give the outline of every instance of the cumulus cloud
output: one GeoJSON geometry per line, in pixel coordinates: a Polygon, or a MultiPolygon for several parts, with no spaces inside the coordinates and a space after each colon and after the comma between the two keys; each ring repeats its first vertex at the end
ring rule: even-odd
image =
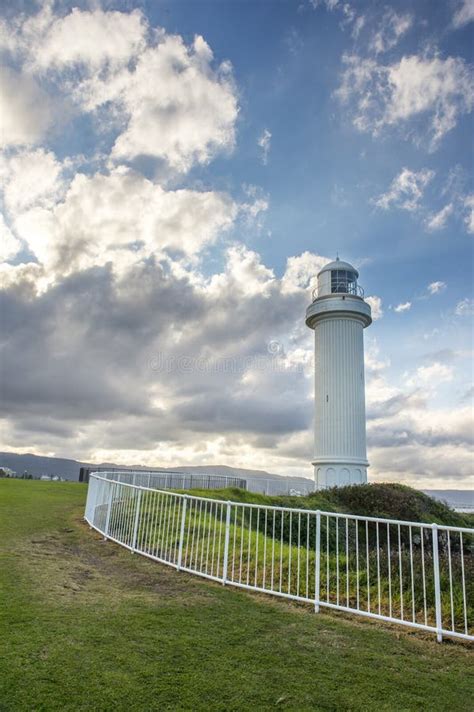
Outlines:
{"type": "Polygon", "coordinates": [[[52,119],[50,105],[35,78],[46,76],[58,95],[65,95],[76,112],[91,111],[100,129],[116,135],[111,155],[119,162],[147,155],[164,162],[173,171],[186,172],[195,164],[207,164],[217,152],[230,152],[234,147],[238,102],[229,61],[214,67],[212,50],[200,35],[188,46],[180,35],[170,35],[160,28],[152,30],[139,10],[127,13],[97,9],[84,12],[76,8],[64,16],[55,16],[48,4],[36,16],[3,24],[0,42],[29,73],[17,75],[10,70],[3,70],[0,76],[3,140],[12,145],[32,145],[44,134],[52,119]]]}
{"type": "Polygon", "coordinates": [[[401,303],[394,307],[394,311],[398,313],[402,313],[410,310],[412,305],[411,301],[406,301],[408,302],[401,303]]]}
{"type": "Polygon", "coordinates": [[[257,143],[261,150],[261,160],[264,166],[268,164],[268,158],[270,150],[272,134],[266,127],[259,137],[257,143]]]}
{"type": "Polygon", "coordinates": [[[53,123],[53,109],[51,100],[32,77],[4,66],[0,70],[0,148],[6,148],[12,146],[30,146],[36,144],[46,133],[53,123]]]}
{"type": "Polygon", "coordinates": [[[199,450],[205,432],[209,448],[214,443],[216,457],[234,449],[236,457],[241,435],[248,432],[247,443],[265,434],[269,449],[286,434],[308,430],[312,402],[307,397],[308,380],[303,368],[310,357],[310,334],[305,332],[290,348],[269,349],[269,343],[284,344],[308,302],[304,290],[284,295],[281,283],[255,253],[235,245],[227,250],[223,272],[207,277],[195,270],[175,270],[171,260],[138,261],[119,275],[108,265],[90,268],[63,278],[39,295],[32,294],[25,276],[18,272],[8,291],[3,293],[2,309],[9,336],[3,342],[3,371],[9,375],[3,399],[11,415],[12,443],[18,442],[28,431],[55,442],[81,432],[82,447],[90,448],[95,440],[105,452],[123,448],[155,450],[157,456],[177,451],[180,442],[199,450]],[[49,415],[39,430],[38,421],[46,411],[49,415]],[[294,397],[302,406],[294,409],[294,397]]]}
{"type": "Polygon", "coordinates": [[[308,290],[308,299],[310,296],[310,292],[316,285],[316,279],[317,275],[324,265],[331,261],[330,258],[305,251],[302,255],[289,257],[287,261],[286,268],[282,281],[282,289],[284,293],[288,293],[297,292],[302,289],[308,290]]]}
{"type": "Polygon", "coordinates": [[[376,206],[385,210],[395,207],[413,212],[418,209],[426,187],[433,178],[435,174],[433,170],[423,169],[417,172],[406,168],[403,168],[399,175],[395,177],[388,191],[372,201],[376,206]]]}
{"type": "Polygon", "coordinates": [[[474,83],[470,69],[461,58],[424,57],[415,55],[405,57],[391,64],[384,65],[373,59],[348,54],[343,57],[344,69],[336,95],[342,103],[349,106],[354,126],[361,132],[369,132],[375,137],[388,127],[406,127],[408,120],[423,120],[422,128],[410,127],[410,134],[418,141],[428,135],[430,150],[436,149],[444,135],[456,126],[459,116],[472,110],[474,103],[474,83]]]}
{"type": "Polygon", "coordinates": [[[74,7],[71,12],[63,17],[54,17],[47,6],[38,15],[25,23],[19,38],[20,45],[29,41],[34,43],[29,48],[31,65],[36,69],[43,70],[51,68],[59,69],[67,66],[81,64],[91,71],[95,71],[106,65],[124,65],[145,47],[147,28],[143,15],[137,10],[127,13],[100,10],[82,11],[74,7]]]}
{"type": "Polygon", "coordinates": [[[35,205],[52,206],[61,197],[65,184],[64,178],[62,174],[64,166],[57,159],[52,152],[40,149],[19,152],[8,157],[0,157],[0,177],[3,183],[4,202],[7,210],[13,215],[23,211],[35,205]]]}
{"type": "Polygon", "coordinates": [[[223,63],[213,70],[213,53],[202,37],[196,37],[191,47],[187,47],[180,36],[168,36],[163,33],[156,46],[149,47],[139,55],[134,68],[124,68],[111,77],[94,76],[82,83],[76,92],[78,101],[87,109],[93,112],[111,101],[124,125],[113,146],[112,155],[114,159],[132,159],[138,156],[152,156],[163,160],[174,170],[186,173],[195,163],[206,164],[217,152],[233,150],[235,136],[235,122],[239,111],[229,63],[223,63]]]}
{"type": "Polygon", "coordinates": [[[119,167],[107,174],[98,173],[91,176],[76,174],[63,200],[50,207],[34,207],[22,213],[15,221],[15,230],[42,264],[54,273],[69,273],[113,261],[116,270],[126,266],[138,257],[148,257],[169,250],[186,255],[194,255],[205,246],[215,241],[220,234],[231,226],[236,216],[237,208],[231,199],[224,194],[183,189],[167,191],[130,169],[119,167]]]}
{"type": "Polygon", "coordinates": [[[380,297],[376,296],[369,296],[365,297],[365,301],[370,304],[372,313],[372,317],[374,321],[379,319],[383,317],[382,301],[380,297]]]}
{"type": "Polygon", "coordinates": [[[17,238],[13,234],[5,221],[4,217],[0,212],[0,262],[9,260],[17,254],[21,248],[21,244],[17,238]]]}

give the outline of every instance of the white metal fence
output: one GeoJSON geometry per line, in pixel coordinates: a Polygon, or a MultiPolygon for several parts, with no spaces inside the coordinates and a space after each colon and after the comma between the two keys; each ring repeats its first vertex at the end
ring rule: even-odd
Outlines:
{"type": "Polygon", "coordinates": [[[210,474],[173,472],[116,470],[100,472],[100,475],[109,479],[124,483],[142,486],[155,489],[215,489],[233,487],[237,487],[243,489],[247,489],[247,483],[246,479],[230,476],[210,474]]]}
{"type": "Polygon", "coordinates": [[[222,583],[310,603],[318,610],[322,606],[433,632],[441,640],[445,636],[474,640],[474,605],[473,575],[474,529],[460,528],[283,507],[273,507],[211,499],[153,489],[109,479],[102,474],[90,477],[85,516],[88,523],[107,538],[147,557],[222,583]]]}
{"type": "Polygon", "coordinates": [[[284,495],[303,496],[314,492],[314,481],[307,479],[292,477],[286,478],[282,477],[276,478],[246,477],[246,489],[252,492],[275,496],[284,495]]]}

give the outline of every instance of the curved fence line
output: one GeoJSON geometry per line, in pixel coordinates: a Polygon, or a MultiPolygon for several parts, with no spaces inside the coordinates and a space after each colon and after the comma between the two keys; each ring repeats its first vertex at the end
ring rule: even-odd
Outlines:
{"type": "Polygon", "coordinates": [[[215,489],[231,487],[237,487],[243,489],[247,489],[247,482],[245,479],[231,476],[208,474],[174,472],[114,470],[110,471],[92,472],[89,476],[98,475],[107,479],[129,484],[137,485],[155,489],[215,489]]]}
{"type": "Polygon", "coordinates": [[[433,632],[441,642],[443,635],[474,641],[474,529],[462,528],[319,511],[233,502],[155,489],[111,479],[117,473],[103,473],[90,476],[85,515],[86,521],[105,537],[149,558],[222,583],[313,604],[317,612],[321,606],[433,632]]]}

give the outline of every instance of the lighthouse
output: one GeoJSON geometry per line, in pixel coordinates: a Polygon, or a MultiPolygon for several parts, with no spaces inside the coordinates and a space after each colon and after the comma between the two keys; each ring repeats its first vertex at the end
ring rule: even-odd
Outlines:
{"type": "Polygon", "coordinates": [[[363,329],[372,323],[370,306],[364,299],[364,292],[358,284],[359,272],[350,264],[338,259],[329,263],[317,275],[317,286],[313,293],[313,300],[306,312],[306,323],[315,333],[315,400],[314,455],[313,464],[316,489],[367,483],[366,427],[363,329]]]}

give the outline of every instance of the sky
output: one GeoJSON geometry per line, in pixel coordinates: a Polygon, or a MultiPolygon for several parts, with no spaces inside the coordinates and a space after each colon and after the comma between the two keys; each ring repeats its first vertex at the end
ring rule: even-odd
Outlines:
{"type": "Polygon", "coordinates": [[[396,481],[424,488],[466,488],[472,486],[472,371],[474,190],[472,133],[474,1],[459,0],[382,3],[335,0],[213,1],[47,1],[2,3],[0,29],[1,320],[2,450],[145,466],[225,465],[312,477],[313,335],[303,321],[319,269],[337,255],[356,266],[375,320],[365,333],[369,481],[396,481]]]}

